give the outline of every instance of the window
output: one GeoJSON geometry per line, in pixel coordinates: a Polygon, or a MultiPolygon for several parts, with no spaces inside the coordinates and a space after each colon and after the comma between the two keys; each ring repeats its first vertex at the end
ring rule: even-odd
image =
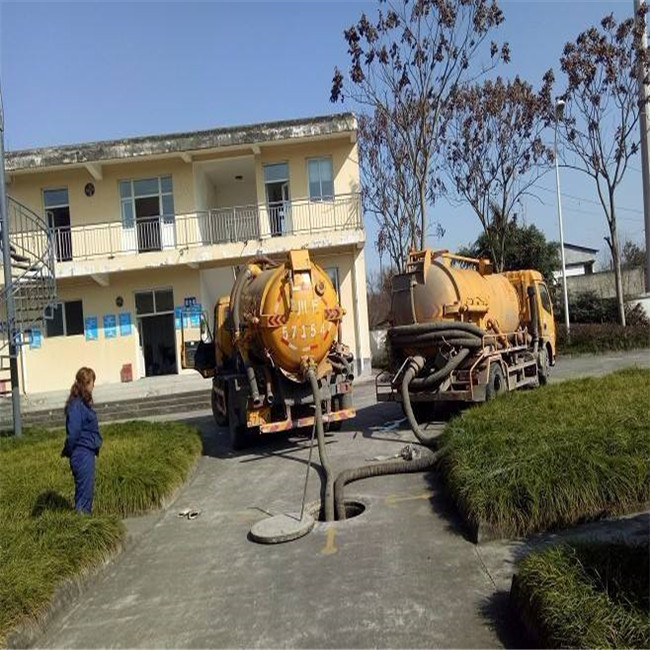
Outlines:
{"type": "Polygon", "coordinates": [[[135,297],[136,315],[141,316],[163,313],[172,312],[174,311],[173,289],[160,289],[153,291],[144,291],[135,293],[135,297]]]}
{"type": "Polygon", "coordinates": [[[542,283],[538,284],[542,305],[544,310],[550,314],[552,314],[552,307],[550,297],[546,285],[542,283]]]}
{"type": "Polygon", "coordinates": [[[82,300],[57,303],[53,310],[53,318],[45,320],[47,337],[84,335],[84,321],[82,300]]]}
{"type": "Polygon", "coordinates": [[[48,226],[53,229],[56,259],[60,262],[65,261],[70,261],[72,257],[71,235],[70,222],[70,213],[67,188],[61,188],[57,189],[43,190],[43,200],[44,208],[48,221],[48,226]]]}
{"type": "Polygon", "coordinates": [[[334,198],[333,174],[331,158],[308,159],[309,195],[311,200],[330,200],[334,198]]]}
{"type": "Polygon", "coordinates": [[[340,291],[339,278],[338,267],[329,267],[325,269],[325,270],[331,281],[336,291],[337,296],[340,303],[340,291]]]}
{"type": "Polygon", "coordinates": [[[161,223],[172,226],[174,219],[174,208],[172,176],[162,176],[144,179],[120,181],[120,195],[122,220],[124,228],[133,228],[137,226],[138,251],[143,252],[153,250],[161,250],[161,223]]]}

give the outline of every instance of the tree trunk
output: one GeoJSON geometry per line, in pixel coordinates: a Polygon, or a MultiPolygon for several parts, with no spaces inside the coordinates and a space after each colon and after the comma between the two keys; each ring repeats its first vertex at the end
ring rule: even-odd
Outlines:
{"type": "Polygon", "coordinates": [[[427,228],[426,219],[426,176],[425,179],[420,181],[419,185],[420,203],[420,219],[421,223],[420,250],[424,250],[426,247],[426,226],[427,228]]]}
{"type": "Polygon", "coordinates": [[[611,241],[609,242],[611,251],[614,270],[617,305],[620,325],[626,326],[626,322],[623,291],[619,245],[617,237],[617,231],[615,209],[614,204],[613,195],[610,191],[610,218],[609,225],[611,241]]]}

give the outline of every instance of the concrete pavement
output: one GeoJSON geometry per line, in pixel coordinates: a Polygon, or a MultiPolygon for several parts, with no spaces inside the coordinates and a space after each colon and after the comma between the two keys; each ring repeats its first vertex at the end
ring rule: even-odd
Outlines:
{"type": "MultiPolygon", "coordinates": [[[[330,648],[522,647],[527,642],[507,608],[507,592],[516,557],[523,549],[523,542],[493,543],[477,546],[469,542],[435,475],[418,474],[373,478],[350,485],[345,495],[368,506],[363,515],[345,522],[317,523],[313,531],[301,540],[273,546],[257,545],[246,538],[251,525],[265,516],[299,510],[308,453],[308,439],[293,435],[273,438],[235,455],[228,450],[225,430],[216,430],[210,417],[202,416],[190,420],[202,431],[205,449],[196,473],[168,510],[125,522],[137,541],[103,573],[67,613],[52,623],[38,647],[156,647],[201,648],[205,647],[330,648]],[[184,508],[201,509],[201,516],[192,521],[176,516],[184,508]]],[[[374,385],[366,383],[355,388],[358,415],[346,430],[327,440],[328,449],[335,472],[366,463],[368,458],[397,453],[403,445],[414,441],[397,404],[374,404],[374,385]]],[[[560,360],[553,378],[631,365],[650,366],[647,352],[636,355],[560,360]]],[[[308,502],[319,501],[320,481],[313,468],[309,481],[308,502]]],[[[430,426],[442,431],[443,422],[430,426]]]]}

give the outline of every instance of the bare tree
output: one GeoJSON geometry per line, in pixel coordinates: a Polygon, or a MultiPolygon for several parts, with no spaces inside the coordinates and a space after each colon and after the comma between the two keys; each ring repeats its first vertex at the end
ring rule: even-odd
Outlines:
{"type": "Polygon", "coordinates": [[[505,82],[501,77],[459,90],[449,107],[450,117],[446,134],[446,160],[448,172],[458,195],[469,203],[476,214],[483,228],[490,255],[498,272],[503,271],[506,257],[506,240],[517,217],[517,205],[553,161],[553,150],[543,142],[543,133],[550,120],[552,73],[546,73],[541,91],[537,94],[531,85],[517,77],[512,81],[505,82]]]}
{"type": "MultiPolygon", "coordinates": [[[[599,27],[593,27],[580,34],[575,41],[566,44],[560,61],[562,71],[567,75],[568,85],[562,96],[566,103],[564,118],[558,125],[565,147],[564,164],[587,174],[594,180],[609,230],[606,240],[610,250],[614,269],[619,318],[621,324],[625,325],[625,315],[619,244],[617,233],[616,191],[624,176],[630,160],[639,149],[638,127],[639,113],[637,74],[639,64],[647,71],[650,58],[648,48],[642,48],[641,42],[647,8],[643,5],[638,15],[618,23],[611,14],[602,19],[599,27]]],[[[650,83],[647,75],[643,83],[650,83]]]]}
{"type": "MultiPolygon", "coordinates": [[[[470,64],[481,48],[490,30],[502,22],[503,16],[495,0],[381,0],[377,21],[371,22],[364,12],[357,24],[344,31],[351,63],[347,79],[338,68],[334,73],[331,96],[333,102],[350,98],[369,114],[369,120],[390,125],[382,133],[382,153],[401,178],[396,178],[392,189],[401,193],[399,200],[414,206],[405,209],[406,220],[413,211],[418,223],[409,233],[413,243],[424,249],[428,230],[427,208],[441,188],[439,177],[433,173],[437,149],[449,99],[462,84],[472,81],[486,69],[472,73],[470,64]]],[[[491,66],[498,58],[509,59],[509,48],[492,42],[490,49],[491,66]]],[[[364,178],[370,195],[380,195],[383,179],[371,175],[364,178]]],[[[382,213],[385,218],[384,231],[387,237],[393,237],[401,221],[395,225],[389,214],[382,213]]],[[[367,155],[376,143],[365,142],[367,155]]]]}
{"type": "Polygon", "coordinates": [[[387,253],[392,265],[399,269],[404,269],[409,250],[419,238],[419,225],[416,212],[417,198],[417,189],[413,177],[407,174],[404,159],[406,155],[401,146],[400,141],[395,135],[392,122],[386,119],[383,113],[377,112],[372,116],[360,115],[359,120],[359,153],[362,178],[367,179],[362,186],[362,196],[364,213],[373,215],[378,225],[378,237],[375,245],[380,255],[387,253]]]}

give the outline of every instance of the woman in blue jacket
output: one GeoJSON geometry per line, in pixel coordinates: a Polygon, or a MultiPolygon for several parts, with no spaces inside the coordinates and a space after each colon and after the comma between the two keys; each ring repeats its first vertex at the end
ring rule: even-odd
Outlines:
{"type": "Polygon", "coordinates": [[[82,367],[77,373],[65,406],[66,422],[66,439],[61,455],[70,459],[70,466],[75,480],[75,509],[80,513],[90,514],[92,509],[95,475],[95,459],[102,444],[102,438],[99,432],[97,416],[92,406],[92,393],[96,376],[92,368],[82,367]]]}

